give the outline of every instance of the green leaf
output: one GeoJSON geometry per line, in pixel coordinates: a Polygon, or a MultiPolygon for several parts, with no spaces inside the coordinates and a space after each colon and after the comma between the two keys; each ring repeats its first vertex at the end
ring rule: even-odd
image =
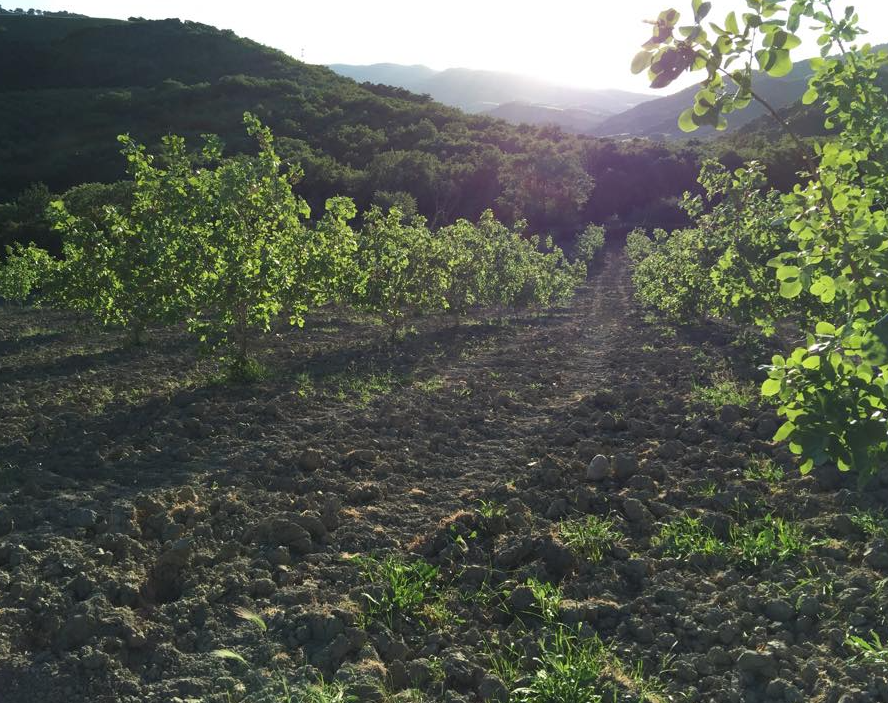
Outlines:
{"type": "Polygon", "coordinates": [[[773,437],[773,441],[778,442],[783,441],[789,437],[793,433],[797,426],[791,421],[787,421],[782,424],[773,437]]]}
{"type": "Polygon", "coordinates": [[[756,58],[761,69],[773,77],[783,77],[791,72],[793,65],[790,56],[789,51],[782,49],[762,49],[756,52],[756,58]]]}
{"type": "Polygon", "coordinates": [[[763,396],[768,397],[774,396],[780,393],[782,385],[780,380],[769,378],[763,382],[761,390],[763,396]]]}
{"type": "Polygon", "coordinates": [[[739,26],[737,18],[736,13],[732,11],[728,15],[725,20],[725,28],[727,32],[734,34],[739,34],[740,32],[739,26]]]}
{"type": "Polygon", "coordinates": [[[712,5],[711,2],[705,2],[702,0],[693,0],[693,5],[695,22],[699,23],[708,15],[711,10],[712,5]]]}
{"type": "Polygon", "coordinates": [[[670,27],[674,27],[680,19],[680,13],[674,9],[669,9],[660,13],[658,17],[658,21],[661,22],[670,27]]]}
{"type": "Polygon", "coordinates": [[[778,268],[776,274],[778,280],[783,281],[798,278],[801,272],[797,266],[791,266],[783,265],[778,268]]]}
{"type": "Polygon", "coordinates": [[[823,303],[831,303],[836,297],[836,284],[834,279],[830,276],[824,275],[819,278],[810,288],[810,292],[820,298],[823,303]]]}
{"type": "Polygon", "coordinates": [[[695,121],[695,113],[694,108],[690,108],[681,113],[678,121],[678,125],[681,130],[688,133],[696,131],[700,126],[695,121]]]}
{"type": "Polygon", "coordinates": [[[814,103],[817,99],[819,95],[818,91],[814,88],[810,88],[802,95],[802,103],[805,105],[810,105],[814,103]]]}
{"type": "Polygon", "coordinates": [[[820,368],[821,362],[821,358],[818,356],[808,356],[803,362],[802,366],[806,369],[810,370],[814,370],[820,368]]]}
{"type": "Polygon", "coordinates": [[[631,70],[633,74],[638,74],[650,67],[653,56],[653,53],[646,51],[640,51],[633,59],[631,65],[631,70]]]}
{"type": "Polygon", "coordinates": [[[237,661],[248,666],[250,665],[244,657],[230,649],[216,649],[211,652],[211,655],[218,658],[237,661]]]}
{"type": "Polygon", "coordinates": [[[802,292],[803,288],[802,282],[797,280],[792,282],[783,282],[780,287],[780,295],[785,298],[791,299],[797,297],[802,292]]]}

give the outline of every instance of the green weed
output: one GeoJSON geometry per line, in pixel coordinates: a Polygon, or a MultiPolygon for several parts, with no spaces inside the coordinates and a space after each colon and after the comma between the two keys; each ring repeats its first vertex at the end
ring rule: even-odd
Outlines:
{"type": "Polygon", "coordinates": [[[433,599],[435,591],[435,583],[439,574],[438,568],[420,560],[409,562],[399,557],[391,555],[383,559],[368,557],[356,558],[363,576],[368,582],[371,588],[363,594],[367,604],[365,614],[371,620],[381,620],[391,629],[398,618],[410,620],[417,619],[426,612],[433,599]]]}
{"type": "Polygon", "coordinates": [[[339,400],[346,401],[349,397],[355,398],[359,407],[366,407],[374,398],[390,394],[398,386],[400,379],[391,371],[384,371],[379,373],[375,372],[364,374],[349,372],[336,375],[330,378],[337,387],[335,395],[339,400]]]}
{"type": "Polygon", "coordinates": [[[713,408],[717,408],[727,405],[748,406],[754,403],[760,396],[754,384],[742,383],[738,380],[728,371],[718,371],[712,374],[709,385],[694,384],[691,396],[692,401],[713,408]]]}
{"type": "Polygon", "coordinates": [[[856,510],[849,515],[853,524],[868,538],[879,538],[888,539],[888,517],[883,511],[867,510],[856,510]]]}
{"type": "Polygon", "coordinates": [[[714,497],[718,491],[718,486],[716,482],[712,481],[708,481],[704,483],[688,489],[689,494],[702,497],[714,497]]]}
{"type": "Polygon", "coordinates": [[[439,375],[434,375],[427,379],[415,381],[413,386],[421,392],[428,394],[432,394],[442,390],[445,386],[445,380],[443,376],[439,375]]]}
{"type": "Polygon", "coordinates": [[[531,589],[534,598],[536,611],[544,622],[552,624],[558,620],[560,606],[563,600],[563,596],[560,588],[549,583],[540,581],[536,579],[528,579],[525,584],[531,589]]]}
{"type": "Polygon", "coordinates": [[[490,671],[500,679],[510,689],[522,675],[521,662],[521,654],[514,645],[501,642],[497,639],[491,641],[484,640],[483,645],[483,654],[490,671]]]}
{"type": "Polygon", "coordinates": [[[770,515],[733,527],[727,540],[720,539],[698,518],[684,515],[663,526],[659,535],[655,539],[655,545],[662,546],[666,555],[686,559],[693,555],[722,556],[734,563],[756,566],[764,562],[783,561],[793,557],[806,554],[817,542],[807,536],[799,523],[770,515]]]}
{"type": "Polygon", "coordinates": [[[619,542],[622,536],[615,528],[615,522],[611,519],[590,515],[583,519],[562,521],[557,528],[563,542],[575,555],[595,563],[600,562],[613,546],[619,542]]]}
{"type": "Polygon", "coordinates": [[[314,397],[316,394],[314,379],[309,372],[304,371],[297,374],[295,378],[297,395],[301,398],[307,398],[314,397]]]}
{"type": "Polygon", "coordinates": [[[784,480],[785,470],[770,457],[760,456],[752,458],[742,475],[748,480],[763,481],[772,486],[776,486],[784,480]]]}
{"type": "Polygon", "coordinates": [[[272,372],[270,368],[253,357],[226,359],[223,365],[222,378],[226,383],[242,383],[246,384],[258,382],[271,378],[272,372]]]}
{"type": "Polygon", "coordinates": [[[815,543],[806,536],[800,524],[767,514],[764,518],[734,528],[731,533],[732,556],[735,561],[757,565],[764,561],[783,561],[791,557],[806,554],[815,543]]]}
{"type": "Polygon", "coordinates": [[[688,515],[684,515],[664,525],[660,533],[655,539],[655,545],[662,546],[666,555],[681,558],[687,558],[695,554],[712,556],[725,554],[727,550],[726,545],[714,535],[711,529],[704,525],[699,518],[694,518],[688,515]]]}
{"type": "Polygon", "coordinates": [[[864,663],[883,666],[888,665],[888,643],[883,643],[879,636],[875,631],[870,631],[871,639],[865,639],[859,636],[851,635],[846,639],[846,646],[856,652],[856,658],[864,663]]]}
{"type": "Polygon", "coordinates": [[[506,507],[494,501],[479,500],[479,506],[477,510],[478,514],[487,521],[505,518],[506,514],[506,507]]]}
{"type": "Polygon", "coordinates": [[[514,690],[512,700],[516,703],[603,703],[605,689],[613,689],[613,684],[605,681],[608,668],[608,652],[599,639],[581,639],[564,628],[559,628],[551,640],[541,642],[542,652],[534,661],[534,671],[531,681],[527,686],[514,690]]]}

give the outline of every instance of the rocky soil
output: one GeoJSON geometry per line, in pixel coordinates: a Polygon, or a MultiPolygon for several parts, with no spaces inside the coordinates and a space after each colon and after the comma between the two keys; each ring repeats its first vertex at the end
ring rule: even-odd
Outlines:
{"type": "Polygon", "coordinates": [[[888,471],[864,487],[830,469],[799,477],[785,448],[769,443],[778,419],[766,407],[705,403],[700,391],[719,373],[754,380],[754,365],[724,329],[670,330],[648,319],[633,305],[623,255],[612,249],[571,308],[508,322],[423,320],[392,353],[384,330],[369,321],[332,313],[315,316],[303,330],[281,330],[267,348],[268,379],[246,387],[217,382],[214,369],[178,331],[156,331],[147,347],[133,348],[69,315],[26,309],[0,310],[0,699],[6,703],[77,703],[272,700],[278,682],[339,681],[360,701],[522,701],[556,631],[601,639],[608,651],[601,687],[605,700],[888,703],[888,653],[862,656],[848,635],[888,642],[888,523],[878,522],[888,503],[888,471]],[[379,580],[384,564],[430,564],[420,603],[385,612],[380,607],[391,594],[379,580]],[[779,517],[796,532],[784,550],[730,551],[744,529],[779,517]],[[599,558],[568,543],[563,521],[608,519],[612,534],[599,558]],[[710,542],[685,549],[664,537],[672,526],[693,523],[710,542]],[[225,648],[245,661],[212,654],[225,648]]]}

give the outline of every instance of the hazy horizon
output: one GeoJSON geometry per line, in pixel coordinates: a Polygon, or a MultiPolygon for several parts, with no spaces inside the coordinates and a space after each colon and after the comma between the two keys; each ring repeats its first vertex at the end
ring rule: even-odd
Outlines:
{"type": "MultiPolygon", "coordinates": [[[[190,0],[73,0],[66,3],[38,1],[4,6],[51,10],[64,10],[98,17],[163,19],[173,17],[212,25],[276,48],[312,64],[341,64],[364,65],[382,63],[426,66],[435,70],[458,68],[507,72],[567,87],[666,94],[671,91],[651,91],[644,76],[633,76],[628,69],[631,59],[651,33],[644,21],[670,6],[689,15],[691,0],[633,0],[604,8],[580,6],[566,0],[551,0],[542,11],[538,3],[497,1],[484,3],[455,0],[445,6],[423,7],[401,0],[386,0],[372,4],[353,0],[329,0],[326,4],[288,5],[261,0],[251,3],[249,13],[233,3],[190,0]]],[[[888,4],[882,0],[862,0],[855,4],[863,25],[873,32],[867,39],[873,43],[888,41],[888,4]]],[[[715,1],[712,18],[720,22],[729,10],[746,7],[742,0],[715,1]]],[[[675,91],[696,81],[688,75],[672,86],[675,91]]],[[[796,53],[800,57],[816,54],[816,46],[810,44],[796,53]]]]}

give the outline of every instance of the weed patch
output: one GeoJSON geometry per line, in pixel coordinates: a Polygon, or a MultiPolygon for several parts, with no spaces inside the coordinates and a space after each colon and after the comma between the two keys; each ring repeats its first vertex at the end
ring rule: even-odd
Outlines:
{"type": "Polygon", "coordinates": [[[577,556],[595,563],[600,562],[613,546],[619,542],[622,536],[620,532],[616,530],[614,521],[609,518],[601,518],[594,515],[590,515],[583,519],[562,521],[558,527],[558,532],[564,544],[577,556]]]}
{"type": "Polygon", "coordinates": [[[759,394],[754,384],[742,383],[729,372],[725,371],[718,371],[712,374],[709,385],[694,384],[690,397],[692,401],[713,408],[718,408],[726,405],[749,406],[758,400],[759,394]]]}
{"type": "Polygon", "coordinates": [[[747,480],[763,481],[772,486],[777,486],[785,479],[785,472],[783,468],[769,457],[760,456],[751,459],[743,474],[747,480]]]}
{"type": "Polygon", "coordinates": [[[368,582],[369,588],[363,595],[366,602],[365,614],[368,619],[382,621],[391,629],[397,619],[415,620],[427,613],[436,598],[435,583],[439,574],[439,569],[422,560],[409,562],[396,556],[389,556],[383,559],[368,557],[357,558],[363,578],[368,582]]]}
{"type": "Polygon", "coordinates": [[[721,539],[698,518],[684,515],[663,526],[655,542],[669,556],[685,559],[695,555],[723,557],[735,564],[757,566],[765,562],[782,561],[805,554],[817,543],[808,537],[799,523],[770,515],[732,527],[728,540],[721,539]]]}

